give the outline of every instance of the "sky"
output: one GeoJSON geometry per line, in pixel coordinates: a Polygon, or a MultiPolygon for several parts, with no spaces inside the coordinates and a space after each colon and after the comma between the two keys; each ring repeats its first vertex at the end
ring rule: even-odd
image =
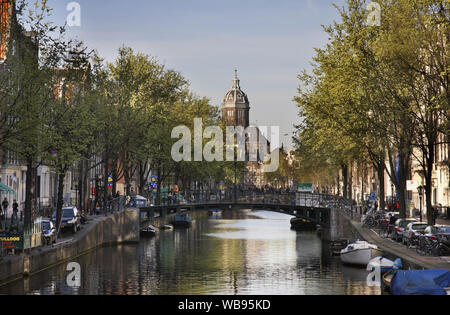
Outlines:
{"type": "MultiPolygon", "coordinates": [[[[76,0],[81,9],[81,25],[68,28],[68,35],[83,41],[90,48],[96,49],[106,61],[114,61],[119,46],[126,45],[135,50],[155,57],[169,68],[180,71],[189,82],[194,93],[209,98],[214,106],[220,106],[226,93],[230,89],[235,67],[241,82],[241,88],[248,95],[251,107],[250,124],[261,126],[280,126],[280,141],[291,149],[294,126],[301,121],[294,100],[299,84],[297,77],[303,69],[310,70],[315,48],[324,47],[328,38],[322,27],[338,19],[338,14],[332,3],[342,6],[346,0],[158,0],[76,0]]],[[[54,10],[51,19],[58,25],[63,25],[71,12],[66,9],[71,0],[49,0],[49,4],[54,10]]]]}

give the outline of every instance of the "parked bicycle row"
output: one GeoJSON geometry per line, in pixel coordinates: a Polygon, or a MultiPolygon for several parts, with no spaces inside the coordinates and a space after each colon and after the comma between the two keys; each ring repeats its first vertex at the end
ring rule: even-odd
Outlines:
{"type": "Polygon", "coordinates": [[[379,235],[386,238],[390,238],[394,241],[399,242],[408,247],[414,249],[418,253],[422,255],[439,256],[450,256],[450,225],[437,225],[431,226],[426,222],[422,222],[414,218],[407,218],[405,219],[399,218],[399,213],[395,212],[377,211],[370,211],[367,215],[363,217],[363,226],[372,229],[378,229],[379,235]]]}

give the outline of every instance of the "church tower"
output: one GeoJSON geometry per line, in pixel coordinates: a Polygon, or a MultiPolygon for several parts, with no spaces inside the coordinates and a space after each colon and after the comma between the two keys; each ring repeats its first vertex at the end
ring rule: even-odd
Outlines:
{"type": "Polygon", "coordinates": [[[237,75],[237,70],[235,70],[235,76],[232,82],[232,87],[230,91],[226,94],[222,104],[222,118],[228,126],[241,126],[245,128],[249,127],[249,120],[250,104],[247,95],[241,90],[240,85],[240,81],[237,75]]]}

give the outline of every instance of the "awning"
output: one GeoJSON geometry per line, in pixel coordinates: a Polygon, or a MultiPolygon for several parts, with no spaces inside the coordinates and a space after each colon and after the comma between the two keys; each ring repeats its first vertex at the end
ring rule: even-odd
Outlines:
{"type": "Polygon", "coordinates": [[[13,194],[15,193],[13,189],[6,185],[0,182],[0,192],[9,194],[13,194]]]}

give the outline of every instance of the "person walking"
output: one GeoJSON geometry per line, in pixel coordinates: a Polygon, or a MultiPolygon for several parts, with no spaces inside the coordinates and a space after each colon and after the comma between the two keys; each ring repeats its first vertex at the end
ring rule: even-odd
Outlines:
{"type": "Polygon", "coordinates": [[[7,212],[9,204],[9,203],[6,197],[5,197],[2,203],[3,213],[5,220],[6,222],[7,218],[7,212]]]}
{"type": "Polygon", "coordinates": [[[18,221],[19,220],[18,215],[18,213],[19,209],[18,211],[19,206],[16,200],[14,200],[13,203],[12,208],[13,206],[13,213],[11,217],[11,224],[13,224],[14,220],[14,219],[18,221]]]}

